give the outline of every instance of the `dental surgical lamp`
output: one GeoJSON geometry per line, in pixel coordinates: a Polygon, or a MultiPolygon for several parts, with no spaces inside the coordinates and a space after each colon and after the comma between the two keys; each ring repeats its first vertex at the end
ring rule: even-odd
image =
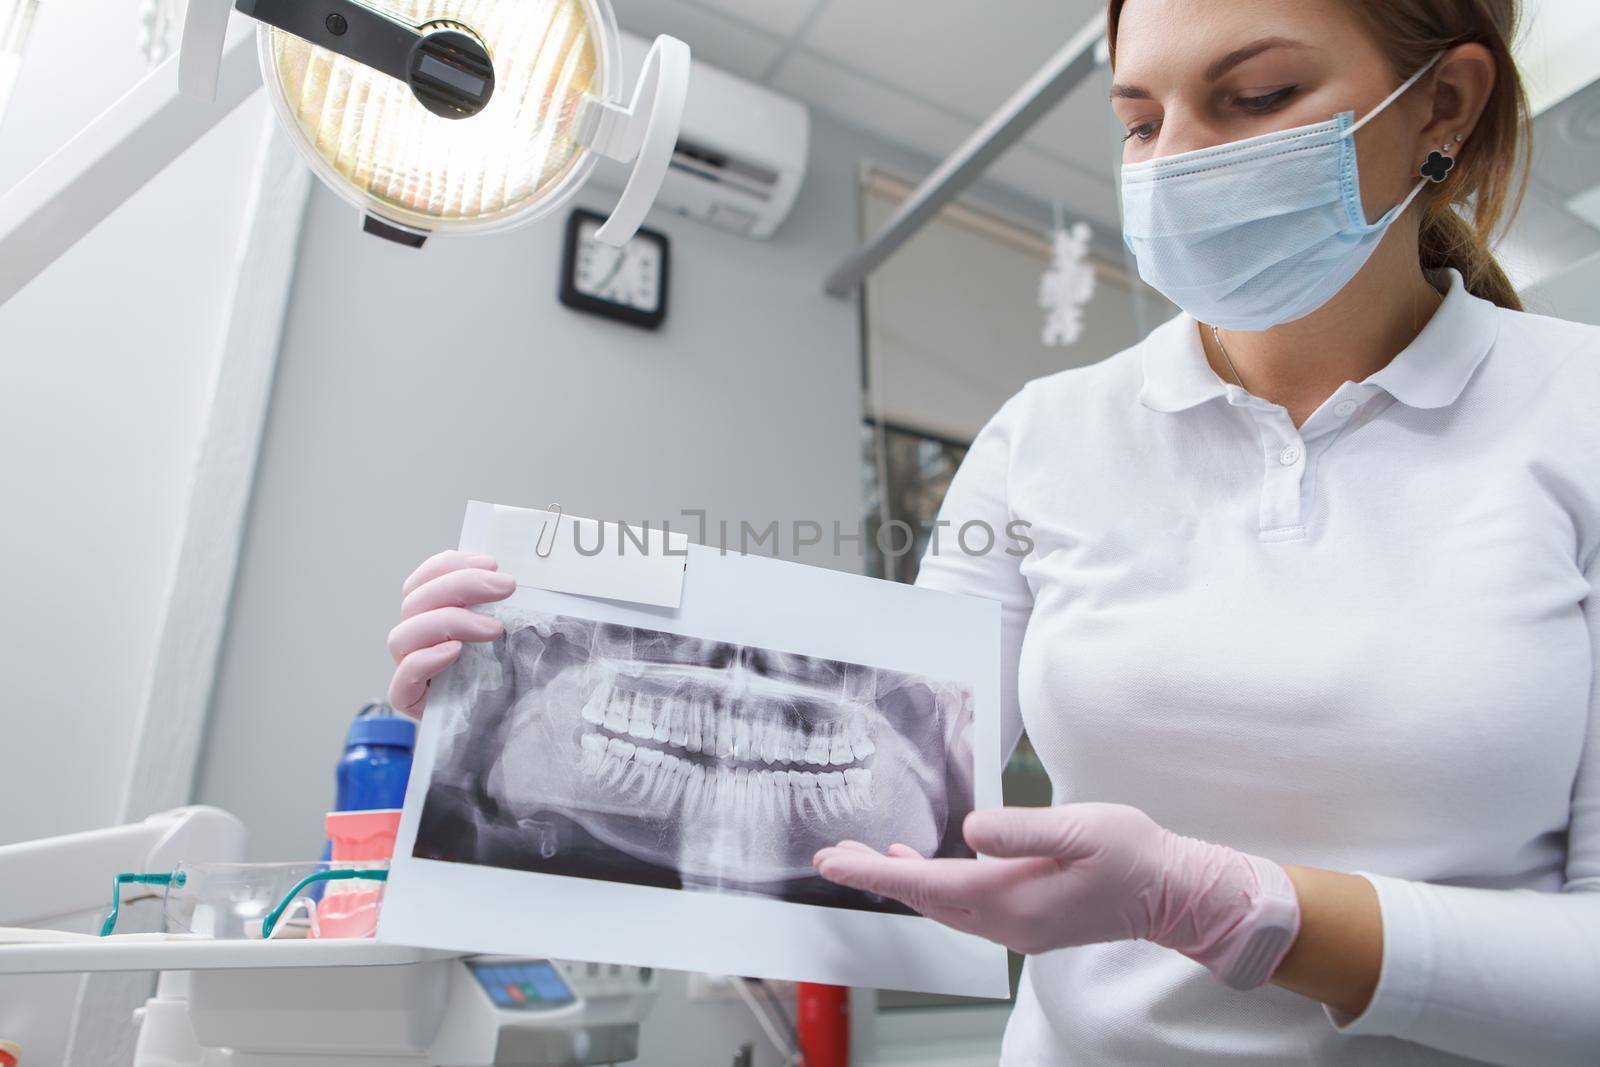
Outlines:
{"type": "Polygon", "coordinates": [[[432,234],[470,234],[501,230],[546,216],[571,199],[601,157],[633,165],[626,186],[596,239],[620,247],[634,235],[660,190],[675,149],[688,87],[690,55],[685,43],[665,35],[653,42],[630,98],[625,98],[620,40],[610,0],[190,0],[179,53],[0,199],[0,304],[4,302],[262,84],[291,142],[320,180],[363,213],[367,232],[418,247],[432,234]],[[234,10],[256,21],[254,56],[228,23],[234,10]]]}

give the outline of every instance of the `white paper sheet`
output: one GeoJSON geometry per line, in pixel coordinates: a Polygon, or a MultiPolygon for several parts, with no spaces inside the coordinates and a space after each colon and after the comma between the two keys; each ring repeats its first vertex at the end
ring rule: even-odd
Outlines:
{"type": "MultiPolygon", "coordinates": [[[[808,862],[814,849],[847,836],[882,847],[900,840],[927,854],[961,855],[959,825],[966,810],[1000,804],[999,609],[996,603],[691,545],[681,606],[672,610],[524,588],[492,610],[508,624],[505,638],[473,648],[436,683],[423,721],[379,931],[381,941],[469,952],[524,954],[847,985],[991,997],[1009,993],[1004,949],[816,877],[808,862]]],[[[460,548],[483,552],[493,541],[494,508],[473,504],[460,548]]]]}
{"type": "Polygon", "coordinates": [[[656,528],[628,526],[544,510],[475,503],[469,506],[469,522],[482,524],[481,550],[497,558],[502,573],[513,575],[520,585],[580,595],[677,608],[681,600],[688,536],[656,528]]]}

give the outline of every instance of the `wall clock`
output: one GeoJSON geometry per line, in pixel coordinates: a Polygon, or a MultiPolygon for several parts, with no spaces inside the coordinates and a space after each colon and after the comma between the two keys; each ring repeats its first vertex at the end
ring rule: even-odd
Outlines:
{"type": "Polygon", "coordinates": [[[597,242],[594,236],[606,217],[583,209],[575,209],[568,218],[563,260],[560,299],[565,306],[648,329],[658,329],[664,320],[667,307],[670,258],[670,246],[666,234],[643,228],[620,250],[597,242]]]}

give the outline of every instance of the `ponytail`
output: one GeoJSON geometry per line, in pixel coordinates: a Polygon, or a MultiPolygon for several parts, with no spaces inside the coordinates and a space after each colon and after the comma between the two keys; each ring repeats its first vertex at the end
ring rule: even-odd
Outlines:
{"type": "Polygon", "coordinates": [[[1505,308],[1523,310],[1521,299],[1487,243],[1448,202],[1437,206],[1431,205],[1425,211],[1420,230],[1420,257],[1423,270],[1452,268],[1460,272],[1466,291],[1505,308]]]}

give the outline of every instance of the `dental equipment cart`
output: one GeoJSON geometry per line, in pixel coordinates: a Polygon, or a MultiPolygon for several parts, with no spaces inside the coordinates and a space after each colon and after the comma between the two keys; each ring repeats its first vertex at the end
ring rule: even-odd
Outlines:
{"type": "MultiPolygon", "coordinates": [[[[0,945],[0,976],[11,991],[32,977],[72,972],[159,971],[156,994],[139,1010],[140,1028],[133,1061],[136,1067],[569,1067],[628,1062],[638,1056],[640,1025],[659,992],[660,978],[651,969],[536,959],[460,955],[364,940],[145,940],[137,938],[82,939],[0,945]]],[[[15,874],[25,861],[30,874],[54,876],[59,909],[64,887],[84,886],[74,903],[104,896],[103,869],[126,866],[131,853],[159,868],[179,838],[190,857],[205,842],[230,859],[242,850],[242,826],[217,809],[188,808],[137,824],[0,849],[0,879],[15,874]]],[[[0,917],[0,923],[34,919],[25,912],[0,917]]],[[[20,1065],[34,1067],[29,1055],[24,1043],[20,1065]]]]}

